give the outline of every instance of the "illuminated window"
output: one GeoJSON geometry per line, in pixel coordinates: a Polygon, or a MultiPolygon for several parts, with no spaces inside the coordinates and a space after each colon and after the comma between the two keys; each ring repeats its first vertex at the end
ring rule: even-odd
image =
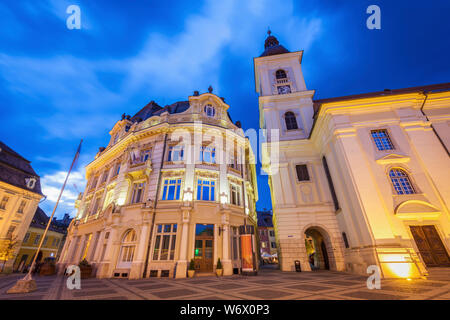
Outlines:
{"type": "Polygon", "coordinates": [[[168,161],[182,161],[184,158],[184,150],[182,145],[177,145],[173,146],[169,146],[168,159],[168,161]]]}
{"type": "Polygon", "coordinates": [[[104,209],[112,202],[114,193],[114,189],[113,189],[109,191],[108,191],[106,196],[105,199],[104,203],[103,208],[104,209]]]}
{"type": "Polygon", "coordinates": [[[389,175],[394,188],[397,193],[397,194],[401,195],[406,194],[413,194],[415,193],[414,188],[413,188],[408,175],[405,171],[401,169],[396,168],[390,170],[389,175]]]}
{"type": "Polygon", "coordinates": [[[132,229],[126,232],[122,239],[121,251],[120,256],[120,267],[127,267],[131,266],[131,262],[133,261],[136,244],[136,239],[137,239],[135,231],[132,229]]]}
{"type": "Polygon", "coordinates": [[[156,228],[157,230],[153,255],[153,260],[174,260],[175,252],[176,238],[177,228],[177,224],[159,224],[156,228]]]}
{"type": "Polygon", "coordinates": [[[237,184],[230,183],[230,198],[231,204],[239,206],[241,205],[241,190],[240,186],[236,185],[237,184]]]}
{"type": "Polygon", "coordinates": [[[394,147],[386,129],[381,129],[379,130],[372,130],[371,133],[373,139],[376,146],[380,151],[387,150],[392,150],[395,148],[394,147]]]}
{"type": "Polygon", "coordinates": [[[22,214],[26,205],[27,201],[26,200],[22,200],[17,211],[17,213],[21,213],[22,214]]]}
{"type": "Polygon", "coordinates": [[[200,152],[200,161],[208,163],[214,163],[216,162],[215,155],[215,148],[206,146],[202,146],[200,152]]]}
{"type": "Polygon", "coordinates": [[[287,130],[291,130],[298,129],[298,127],[295,115],[294,113],[289,111],[285,113],[285,118],[286,128],[287,130]]]}
{"type": "Polygon", "coordinates": [[[198,179],[197,186],[197,200],[214,201],[215,201],[215,182],[214,180],[204,179],[198,179]]]}
{"type": "Polygon", "coordinates": [[[2,201],[0,203],[0,209],[1,209],[5,210],[6,208],[6,206],[9,200],[9,197],[7,196],[3,196],[2,201]]]}
{"type": "Polygon", "coordinates": [[[165,179],[164,184],[162,196],[162,200],[180,200],[180,195],[182,179],[180,178],[176,178],[174,179],[165,179]]]}
{"type": "Polygon", "coordinates": [[[132,192],[131,203],[137,203],[142,202],[143,195],[145,187],[145,183],[141,182],[143,183],[134,183],[133,186],[132,192]]]}
{"type": "Polygon", "coordinates": [[[215,109],[211,104],[207,104],[209,105],[204,106],[204,111],[208,117],[214,117],[215,115],[215,109]]]}
{"type": "Polygon", "coordinates": [[[147,161],[150,158],[151,150],[143,150],[142,152],[141,150],[140,157],[140,161],[143,162],[147,161]]]}

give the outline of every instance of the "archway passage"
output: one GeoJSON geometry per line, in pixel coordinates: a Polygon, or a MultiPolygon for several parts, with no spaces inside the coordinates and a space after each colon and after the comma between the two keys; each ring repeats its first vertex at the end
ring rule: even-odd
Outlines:
{"type": "Polygon", "coordinates": [[[312,227],[305,230],[305,244],[307,255],[308,260],[312,271],[319,270],[330,270],[330,266],[329,257],[328,253],[326,240],[324,236],[317,228],[312,227]]]}

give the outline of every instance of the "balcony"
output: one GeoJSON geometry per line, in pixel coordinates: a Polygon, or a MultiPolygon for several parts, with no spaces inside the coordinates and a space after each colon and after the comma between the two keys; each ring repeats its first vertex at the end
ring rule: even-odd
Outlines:
{"type": "Polygon", "coordinates": [[[135,161],[129,164],[127,171],[127,173],[133,177],[134,179],[139,178],[143,176],[147,176],[147,178],[152,170],[152,164],[150,159],[149,159],[145,161],[135,161]]]}

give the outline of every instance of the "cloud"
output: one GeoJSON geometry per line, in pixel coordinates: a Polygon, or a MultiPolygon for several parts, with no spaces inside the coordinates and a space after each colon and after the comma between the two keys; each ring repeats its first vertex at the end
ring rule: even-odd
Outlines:
{"type": "MultiPolygon", "coordinates": [[[[59,217],[60,216],[65,213],[71,213],[72,215],[76,212],[74,205],[80,191],[82,191],[86,183],[84,174],[84,170],[83,168],[73,172],[70,175],[60,200],[57,212],[59,217]]],[[[57,200],[62,186],[67,175],[67,171],[57,171],[51,174],[47,174],[41,177],[41,184],[44,195],[48,197],[46,199],[41,205],[48,215],[49,213],[50,215],[57,200]]]]}

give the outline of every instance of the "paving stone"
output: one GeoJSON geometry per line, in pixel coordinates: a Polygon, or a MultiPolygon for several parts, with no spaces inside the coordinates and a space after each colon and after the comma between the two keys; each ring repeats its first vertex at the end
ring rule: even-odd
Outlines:
{"type": "Polygon", "coordinates": [[[154,295],[160,298],[178,298],[183,296],[187,296],[198,293],[196,292],[191,290],[185,289],[174,289],[176,290],[162,291],[151,293],[154,295]]]}
{"type": "Polygon", "coordinates": [[[352,291],[354,292],[349,292],[341,294],[343,296],[348,297],[352,297],[361,299],[378,300],[396,300],[403,299],[401,298],[403,297],[390,294],[380,293],[376,292],[358,291],[352,291]]]}
{"type": "Polygon", "coordinates": [[[262,290],[258,289],[260,290],[256,290],[241,292],[238,294],[249,296],[253,298],[265,299],[269,300],[276,299],[287,296],[292,295],[292,293],[274,290],[262,290]]]}
{"type": "Polygon", "coordinates": [[[328,280],[326,281],[320,282],[320,284],[327,284],[341,286],[347,287],[349,286],[364,285],[365,287],[366,283],[364,282],[365,283],[353,281],[335,280],[328,280]]]}
{"type": "Polygon", "coordinates": [[[172,285],[168,284],[152,284],[154,285],[140,286],[136,286],[136,288],[143,290],[155,290],[165,288],[172,287],[172,285]]]}
{"type": "Polygon", "coordinates": [[[110,289],[106,290],[101,290],[83,291],[79,290],[75,292],[73,292],[73,296],[76,297],[94,296],[97,295],[105,295],[109,294],[118,293],[114,290],[110,289]]]}
{"type": "Polygon", "coordinates": [[[339,288],[328,286],[320,286],[308,284],[301,284],[299,285],[289,286],[285,288],[292,289],[306,291],[312,291],[312,292],[328,290],[333,289],[337,289],[339,288]]]}
{"type": "Polygon", "coordinates": [[[231,284],[217,284],[208,286],[208,288],[213,288],[221,290],[242,289],[242,285],[230,283],[231,284]]]}

